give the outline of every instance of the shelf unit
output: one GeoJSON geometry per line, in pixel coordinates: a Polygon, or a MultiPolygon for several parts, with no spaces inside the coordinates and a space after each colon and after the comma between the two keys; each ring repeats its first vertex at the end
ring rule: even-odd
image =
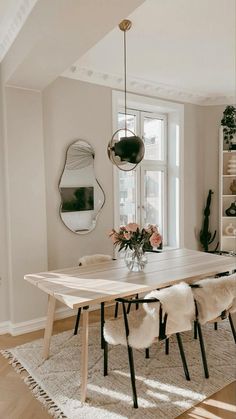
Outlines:
{"type": "Polygon", "coordinates": [[[227,172],[227,168],[228,162],[231,156],[236,154],[236,150],[227,150],[223,140],[223,131],[222,126],[220,130],[219,141],[219,232],[220,250],[223,251],[232,252],[236,253],[236,236],[234,235],[231,236],[226,234],[225,230],[227,226],[231,223],[236,230],[236,216],[227,216],[224,211],[230,206],[232,202],[236,202],[236,194],[232,194],[230,190],[230,185],[235,178],[236,180],[236,175],[229,175],[227,172]]]}

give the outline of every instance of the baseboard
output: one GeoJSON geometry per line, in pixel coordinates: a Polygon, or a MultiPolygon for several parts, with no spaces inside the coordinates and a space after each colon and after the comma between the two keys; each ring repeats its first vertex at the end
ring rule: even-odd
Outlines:
{"type": "MultiPolygon", "coordinates": [[[[8,321],[0,323],[0,335],[9,333],[13,336],[22,335],[20,334],[28,333],[42,329],[44,329],[46,322],[46,316],[23,322],[15,323],[8,321]]],[[[55,320],[58,320],[77,315],[77,309],[73,310],[67,307],[61,307],[56,309],[55,316],[55,320]]],[[[100,309],[100,305],[95,305],[97,306],[91,307],[90,311],[92,311],[100,309]]],[[[108,307],[114,303],[105,305],[108,307]]]]}
{"type": "Polygon", "coordinates": [[[8,321],[4,321],[6,322],[1,322],[0,325],[0,335],[2,335],[8,333],[9,333],[9,328],[10,322],[8,321]]]}
{"type": "MultiPolygon", "coordinates": [[[[15,336],[30,332],[39,330],[44,328],[46,323],[46,316],[23,322],[17,323],[13,323],[9,321],[7,322],[0,323],[0,335],[4,334],[9,333],[13,336],[15,336]]],[[[77,311],[78,310],[72,310],[66,307],[61,307],[56,310],[55,316],[55,320],[57,320],[67,318],[76,315],[77,311]]]]}

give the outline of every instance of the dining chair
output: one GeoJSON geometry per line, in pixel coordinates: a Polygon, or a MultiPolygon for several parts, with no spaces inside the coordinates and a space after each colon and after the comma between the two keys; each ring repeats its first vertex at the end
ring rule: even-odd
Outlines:
{"type": "Polygon", "coordinates": [[[104,376],[108,375],[108,344],[115,345],[119,344],[127,347],[134,408],[138,408],[138,404],[135,377],[133,349],[145,349],[147,358],[149,358],[149,348],[155,340],[161,341],[166,339],[175,333],[186,380],[190,380],[189,372],[180,333],[187,330],[191,330],[195,307],[193,297],[191,290],[187,284],[182,283],[164,289],[153,291],[142,298],[137,299],[122,298],[116,299],[122,306],[123,318],[109,320],[105,321],[104,330],[104,376]],[[138,311],[131,310],[127,314],[127,305],[138,304],[141,306],[138,311]]]}
{"type": "MultiPolygon", "coordinates": [[[[224,276],[228,276],[230,275],[230,271],[223,271],[225,272],[217,273],[215,276],[215,278],[224,276]]],[[[214,322],[214,330],[218,331],[218,323],[216,322],[214,322]]],[[[231,328],[232,330],[232,325],[234,329],[234,323],[233,325],[232,320],[231,316],[229,317],[230,323],[231,324],[232,324],[231,328]]],[[[236,340],[236,335],[235,328],[233,333],[233,330],[232,331],[235,338],[236,340]]],[[[232,274],[236,273],[236,269],[235,268],[232,272],[232,274]]]]}
{"type": "Polygon", "coordinates": [[[235,344],[236,342],[236,333],[231,314],[236,312],[236,273],[231,275],[227,272],[218,273],[215,278],[207,278],[190,285],[192,290],[195,303],[194,337],[195,338],[199,337],[199,341],[203,366],[204,370],[205,378],[209,378],[209,372],[206,353],[204,340],[201,326],[212,322],[216,331],[217,329],[216,325],[220,321],[228,319],[230,324],[235,344]]]}
{"type": "MultiPolygon", "coordinates": [[[[223,277],[221,276],[226,276],[230,275],[230,271],[225,271],[223,272],[217,273],[214,277],[214,278],[223,277]]],[[[197,339],[197,324],[194,320],[194,339],[197,339]]],[[[218,329],[218,323],[216,322],[214,322],[214,330],[217,331],[218,329]]],[[[236,272],[236,271],[235,269],[232,273],[236,272]]]]}
{"type": "MultiPolygon", "coordinates": [[[[80,258],[78,262],[78,266],[88,266],[93,264],[98,263],[109,261],[113,259],[110,255],[102,254],[95,254],[91,255],[87,255],[80,258]]],[[[103,335],[104,315],[104,303],[101,303],[101,346],[103,350],[104,339],[103,341],[103,335]]],[[[79,308],[77,314],[76,323],[75,321],[74,335],[77,335],[80,320],[81,312],[81,308],[79,308]]],[[[118,311],[118,302],[116,302],[115,313],[118,311]]]]}

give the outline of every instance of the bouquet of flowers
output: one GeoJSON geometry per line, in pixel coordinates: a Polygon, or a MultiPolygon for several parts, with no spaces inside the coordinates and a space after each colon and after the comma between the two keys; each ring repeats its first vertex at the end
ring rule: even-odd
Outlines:
{"type": "Polygon", "coordinates": [[[119,246],[119,251],[129,249],[133,250],[140,248],[145,251],[145,249],[150,249],[150,244],[152,248],[153,247],[158,247],[162,242],[162,237],[160,234],[157,226],[149,224],[147,227],[141,228],[138,224],[134,223],[130,223],[125,226],[121,226],[117,232],[114,228],[109,234],[109,238],[110,236],[115,246],[119,246]]]}

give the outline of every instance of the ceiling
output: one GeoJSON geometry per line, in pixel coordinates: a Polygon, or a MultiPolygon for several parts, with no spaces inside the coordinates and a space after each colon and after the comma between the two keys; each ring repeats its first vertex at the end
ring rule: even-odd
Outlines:
{"type": "MultiPolygon", "coordinates": [[[[236,79],[235,62],[236,58],[235,15],[236,9],[235,0],[147,0],[129,16],[133,23],[133,27],[127,34],[127,46],[128,86],[129,90],[166,97],[201,104],[235,103],[236,79]]],[[[107,35],[67,70],[63,75],[67,77],[120,88],[123,88],[123,35],[117,27],[107,35]]]]}
{"type": "Polygon", "coordinates": [[[36,4],[37,0],[0,0],[0,63],[4,57],[14,41],[33,7],[36,4]]]}
{"type": "MultiPolygon", "coordinates": [[[[147,0],[128,16],[133,22],[133,27],[127,34],[128,82],[128,90],[149,95],[202,104],[224,104],[236,102],[236,36],[235,32],[236,20],[236,0],[147,0]]],[[[111,31],[90,49],[76,62],[72,62],[70,66],[62,75],[71,78],[123,89],[123,34],[116,28],[111,31]]],[[[2,61],[38,0],[0,0],[0,61],[2,61]]],[[[40,0],[47,18],[49,3],[40,0]]]]}

